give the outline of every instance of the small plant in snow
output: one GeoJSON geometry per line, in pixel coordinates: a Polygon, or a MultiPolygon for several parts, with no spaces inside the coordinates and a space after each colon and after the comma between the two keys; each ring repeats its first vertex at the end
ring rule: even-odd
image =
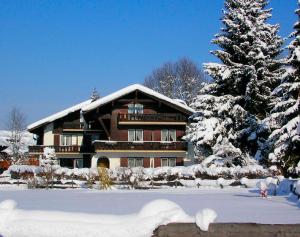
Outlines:
{"type": "Polygon", "coordinates": [[[50,181],[53,188],[53,184],[54,168],[57,164],[58,165],[56,154],[54,148],[46,147],[44,148],[44,152],[42,156],[40,161],[40,165],[43,167],[43,171],[47,189],[48,189],[49,185],[50,181]]]}
{"type": "Polygon", "coordinates": [[[107,168],[103,167],[98,167],[99,181],[100,189],[105,189],[105,190],[110,188],[112,183],[112,181],[109,175],[108,170],[107,168]]]}

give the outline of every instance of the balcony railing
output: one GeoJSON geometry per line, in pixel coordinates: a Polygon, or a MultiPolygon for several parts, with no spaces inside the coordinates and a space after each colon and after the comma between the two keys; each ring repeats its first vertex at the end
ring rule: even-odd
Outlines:
{"type": "Polygon", "coordinates": [[[176,113],[168,113],[148,114],[135,114],[121,113],[119,114],[118,115],[118,121],[121,122],[139,121],[148,122],[186,122],[186,117],[180,114],[176,113]]]}
{"type": "Polygon", "coordinates": [[[76,145],[68,146],[50,146],[40,145],[37,145],[33,146],[29,146],[29,152],[32,153],[43,153],[45,147],[54,148],[56,153],[72,153],[89,152],[94,152],[94,150],[92,146],[88,147],[89,146],[80,146],[76,145]]]}
{"type": "Polygon", "coordinates": [[[64,123],[63,125],[63,129],[83,129],[83,128],[82,124],[77,124],[79,123],[75,124],[77,123],[64,123]]]}
{"type": "Polygon", "coordinates": [[[153,141],[147,142],[149,141],[139,142],[141,141],[136,142],[118,141],[94,141],[94,146],[95,150],[133,150],[131,151],[140,150],[177,150],[186,151],[187,149],[187,143],[178,141],[179,142],[157,142],[153,141]]]}
{"type": "Polygon", "coordinates": [[[73,130],[90,131],[102,131],[102,129],[98,127],[90,126],[91,127],[85,126],[82,125],[84,124],[68,123],[64,123],[62,127],[65,130],[73,130]]]}

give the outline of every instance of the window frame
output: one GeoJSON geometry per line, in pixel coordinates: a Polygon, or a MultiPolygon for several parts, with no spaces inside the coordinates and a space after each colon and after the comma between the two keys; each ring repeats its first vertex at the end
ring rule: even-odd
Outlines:
{"type": "Polygon", "coordinates": [[[60,137],[60,146],[70,146],[74,145],[72,143],[73,135],[71,134],[61,134],[60,137]],[[70,143],[69,145],[67,141],[71,142],[70,143]]]}
{"type": "Polygon", "coordinates": [[[128,141],[131,142],[142,142],[143,140],[144,130],[142,129],[128,129],[128,141]],[[139,140],[137,140],[137,131],[141,132],[141,139],[139,140]],[[130,140],[131,136],[130,135],[131,132],[133,132],[132,136],[133,138],[133,140],[130,140]]]}
{"type": "Polygon", "coordinates": [[[161,167],[176,167],[176,157],[162,157],[161,160],[161,167]]]}
{"type": "Polygon", "coordinates": [[[177,136],[176,134],[177,130],[175,129],[162,129],[161,132],[161,141],[166,142],[171,142],[175,141],[173,142],[177,141],[177,136]],[[165,134],[163,134],[166,130],[166,136],[163,135],[165,134]],[[172,135],[174,135],[174,139],[173,140],[172,135]],[[164,140],[164,137],[166,137],[166,140],[164,140]]]}
{"type": "Polygon", "coordinates": [[[131,103],[129,104],[128,105],[128,114],[143,114],[144,112],[144,105],[139,103],[131,103]]]}
{"type": "Polygon", "coordinates": [[[128,160],[128,167],[131,168],[140,167],[144,167],[144,158],[140,157],[129,157],[128,160]],[[138,165],[137,166],[138,162],[141,162],[141,166],[140,164],[138,165]]]}

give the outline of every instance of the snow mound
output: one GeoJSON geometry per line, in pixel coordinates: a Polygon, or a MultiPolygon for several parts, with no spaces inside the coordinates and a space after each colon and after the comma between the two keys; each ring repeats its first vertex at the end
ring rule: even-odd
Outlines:
{"type": "Polygon", "coordinates": [[[15,208],[16,206],[16,202],[12,200],[6,200],[0,203],[0,210],[11,210],[15,208]]]}
{"type": "Polygon", "coordinates": [[[15,209],[16,202],[9,200],[0,203],[0,232],[3,236],[14,237],[25,237],[23,236],[38,237],[42,236],[53,237],[61,236],[68,237],[79,237],[83,236],[96,237],[100,236],[105,237],[147,237],[152,235],[154,230],[159,226],[174,222],[194,222],[195,219],[187,215],[180,206],[175,203],[168,200],[159,199],[146,204],[139,213],[128,215],[110,215],[96,214],[74,213],[51,211],[31,211],[15,209]]]}
{"type": "Polygon", "coordinates": [[[0,203],[0,230],[4,229],[6,226],[8,221],[10,220],[14,210],[16,206],[16,202],[12,200],[6,200],[0,203]]]}
{"type": "Polygon", "coordinates": [[[189,217],[183,210],[180,206],[173,202],[168,200],[163,199],[159,199],[151,202],[145,205],[140,211],[138,216],[141,218],[156,217],[165,215],[172,216],[176,222],[175,218],[176,219],[180,220],[189,219],[189,217]]]}
{"type": "Polygon", "coordinates": [[[196,223],[199,228],[203,231],[208,231],[209,225],[209,224],[214,222],[215,221],[217,217],[217,213],[214,210],[206,208],[201,211],[199,211],[196,215],[196,223]]]}
{"type": "Polygon", "coordinates": [[[259,188],[261,190],[267,190],[268,185],[267,184],[265,181],[259,181],[257,184],[257,188],[259,188]]]}

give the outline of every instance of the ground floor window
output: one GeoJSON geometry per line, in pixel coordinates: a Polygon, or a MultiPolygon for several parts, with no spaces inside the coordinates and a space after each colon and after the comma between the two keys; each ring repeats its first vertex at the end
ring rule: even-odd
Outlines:
{"type": "Polygon", "coordinates": [[[67,158],[61,158],[60,160],[59,158],[59,163],[61,167],[64,167],[72,169],[75,168],[83,168],[83,159],[67,158]]]}
{"type": "Polygon", "coordinates": [[[143,158],[128,158],[128,167],[143,167],[143,158]]]}
{"type": "Polygon", "coordinates": [[[83,159],[75,159],[74,162],[74,168],[83,168],[83,159]]]}
{"type": "Polygon", "coordinates": [[[168,166],[172,167],[176,166],[176,158],[161,158],[161,166],[168,166]]]}

